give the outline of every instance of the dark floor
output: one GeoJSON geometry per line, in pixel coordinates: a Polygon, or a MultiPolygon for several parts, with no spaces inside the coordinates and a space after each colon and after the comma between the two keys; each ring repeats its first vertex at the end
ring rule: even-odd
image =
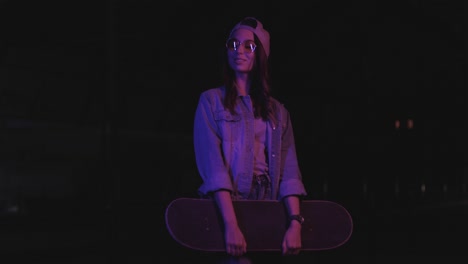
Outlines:
{"type": "MultiPolygon", "coordinates": [[[[0,263],[59,263],[63,264],[126,263],[208,263],[218,255],[193,251],[182,247],[172,240],[165,228],[163,215],[166,203],[156,204],[129,203],[111,207],[97,208],[80,208],[64,201],[48,207],[13,208],[10,212],[3,211],[0,228],[0,263]]],[[[459,259],[468,257],[464,240],[468,234],[468,201],[453,202],[422,204],[409,204],[386,209],[372,208],[365,206],[348,206],[354,221],[354,232],[348,243],[336,249],[326,251],[302,252],[298,257],[285,259],[276,253],[268,253],[253,255],[277,263],[307,263],[318,263],[322,264],[350,262],[363,263],[393,263],[405,260],[413,260],[418,263],[460,263],[459,259]]]]}

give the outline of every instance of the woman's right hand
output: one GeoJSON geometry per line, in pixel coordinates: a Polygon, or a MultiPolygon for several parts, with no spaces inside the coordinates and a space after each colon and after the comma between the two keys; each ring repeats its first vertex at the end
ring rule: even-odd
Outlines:
{"type": "Polygon", "coordinates": [[[240,256],[247,252],[246,251],[247,245],[243,234],[238,225],[236,216],[232,201],[231,195],[229,191],[224,190],[220,190],[214,193],[214,197],[223,219],[226,251],[229,254],[235,256],[240,256]]]}
{"type": "Polygon", "coordinates": [[[225,236],[226,252],[231,255],[234,256],[240,256],[246,253],[246,251],[247,245],[243,234],[237,224],[230,224],[225,227],[225,236]]]}

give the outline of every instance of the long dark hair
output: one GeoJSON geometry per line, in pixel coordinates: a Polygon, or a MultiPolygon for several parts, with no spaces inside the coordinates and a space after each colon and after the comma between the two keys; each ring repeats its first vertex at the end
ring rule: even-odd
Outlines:
{"type": "MultiPolygon", "coordinates": [[[[249,74],[250,86],[249,94],[252,98],[254,109],[254,116],[257,118],[261,117],[264,121],[270,120],[275,121],[271,100],[271,88],[270,67],[267,55],[261,43],[256,35],[254,33],[254,40],[257,46],[255,50],[255,61],[252,70],[249,74]]],[[[224,107],[229,110],[232,114],[236,114],[235,109],[238,96],[235,81],[235,75],[234,70],[229,66],[227,51],[226,51],[223,62],[224,82],[226,88],[226,92],[224,100],[224,107]]]]}

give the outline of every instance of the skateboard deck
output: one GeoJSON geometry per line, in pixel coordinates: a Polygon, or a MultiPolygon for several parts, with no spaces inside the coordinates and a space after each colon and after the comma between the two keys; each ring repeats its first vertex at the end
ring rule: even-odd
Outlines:
{"type": "MultiPolygon", "coordinates": [[[[223,223],[214,200],[197,198],[177,198],[169,203],[165,211],[165,220],[167,229],[173,239],[181,245],[191,249],[202,251],[225,251],[223,223]]],[[[315,251],[333,249],[345,244],[351,236],[353,229],[353,220],[346,208],[335,202],[324,200],[302,200],[301,205],[301,214],[305,219],[302,228],[302,251],[315,251]]],[[[287,214],[283,203],[278,201],[237,200],[233,202],[239,226],[243,233],[247,243],[247,251],[280,251],[283,237],[288,225],[287,214]]]]}

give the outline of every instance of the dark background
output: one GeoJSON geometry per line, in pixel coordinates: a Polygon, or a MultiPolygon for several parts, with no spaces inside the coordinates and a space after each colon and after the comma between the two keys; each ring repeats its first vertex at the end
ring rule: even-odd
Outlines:
{"type": "Polygon", "coordinates": [[[326,199],[342,203],[354,217],[355,231],[350,241],[340,249],[303,255],[304,260],[325,263],[354,260],[369,263],[395,262],[405,258],[430,261],[453,260],[467,255],[462,241],[467,234],[467,117],[466,93],[467,33],[466,4],[462,1],[314,1],[310,2],[222,1],[211,3],[200,1],[23,1],[1,0],[0,5],[0,158],[1,254],[6,260],[39,263],[145,263],[176,262],[201,263],[192,257],[206,257],[201,253],[189,251],[175,244],[166,232],[163,218],[164,208],[172,199],[183,196],[194,197],[201,181],[195,166],[192,145],[193,114],[201,91],[221,84],[221,60],[225,38],[232,26],[245,16],[257,16],[271,33],[271,59],[274,83],[273,93],[291,112],[300,164],[310,199],[326,199]],[[414,121],[414,127],[407,126],[408,120],[414,121]]]}

